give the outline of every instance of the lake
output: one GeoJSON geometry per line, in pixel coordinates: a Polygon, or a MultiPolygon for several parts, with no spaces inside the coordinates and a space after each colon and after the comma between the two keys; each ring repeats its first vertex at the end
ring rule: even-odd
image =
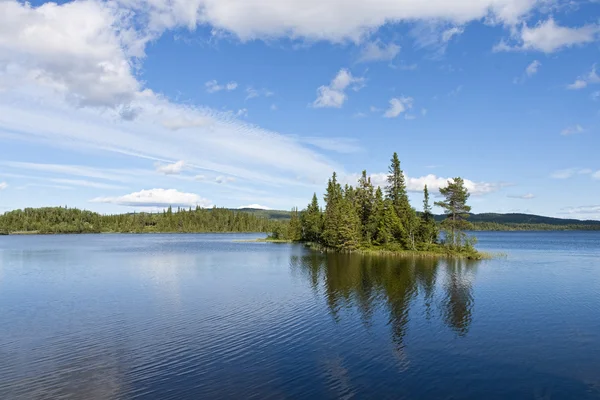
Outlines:
{"type": "Polygon", "coordinates": [[[600,399],[600,232],[477,232],[480,250],[505,253],[505,257],[479,262],[408,259],[322,254],[299,245],[240,242],[262,235],[110,235],[0,236],[0,399],[316,399],[320,398],[435,399],[600,399]]]}

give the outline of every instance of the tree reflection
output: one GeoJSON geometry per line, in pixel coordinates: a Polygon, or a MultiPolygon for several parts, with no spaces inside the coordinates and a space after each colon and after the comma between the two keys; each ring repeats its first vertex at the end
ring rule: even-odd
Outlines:
{"type": "Polygon", "coordinates": [[[473,301],[472,288],[472,281],[476,271],[476,262],[464,260],[445,260],[422,258],[403,258],[348,254],[339,254],[311,252],[305,255],[292,257],[291,263],[293,268],[299,270],[311,283],[314,290],[322,293],[327,302],[331,315],[338,322],[340,318],[340,310],[344,308],[353,308],[358,310],[365,325],[369,326],[372,322],[375,309],[382,306],[387,310],[394,343],[400,350],[403,346],[410,315],[411,305],[418,303],[429,320],[438,314],[445,324],[461,336],[467,334],[472,318],[473,301]]]}

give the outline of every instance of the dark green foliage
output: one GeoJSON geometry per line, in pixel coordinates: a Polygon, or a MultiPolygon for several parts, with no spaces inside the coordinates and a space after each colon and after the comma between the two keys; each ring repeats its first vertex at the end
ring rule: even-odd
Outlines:
{"type": "Polygon", "coordinates": [[[108,232],[131,233],[160,232],[180,232],[184,233],[199,232],[271,232],[280,225],[286,227],[286,223],[272,220],[244,212],[220,208],[187,210],[181,209],[174,213],[171,207],[163,213],[137,213],[114,215],[105,215],[73,208],[53,207],[10,211],[0,216],[0,231],[13,232],[66,233],[91,233],[108,232]]]}
{"type": "Polygon", "coordinates": [[[439,234],[439,231],[432,213],[432,209],[429,200],[429,192],[426,184],[424,188],[423,212],[421,215],[421,220],[419,232],[419,240],[426,245],[430,245],[436,242],[437,238],[439,234]]]}
{"type": "Polygon", "coordinates": [[[302,238],[302,227],[297,207],[291,210],[291,216],[289,224],[288,231],[286,239],[293,241],[300,241],[302,238]]]}
{"type": "Polygon", "coordinates": [[[306,209],[301,215],[302,233],[302,240],[306,242],[317,243],[321,241],[321,233],[323,229],[323,219],[321,211],[319,207],[317,197],[315,192],[311,202],[306,209]]]}
{"type": "Polygon", "coordinates": [[[458,249],[465,247],[470,247],[471,242],[466,236],[464,232],[472,227],[467,221],[471,207],[465,204],[470,196],[462,178],[457,177],[452,180],[448,181],[448,185],[444,188],[440,188],[440,193],[445,197],[444,201],[435,202],[435,204],[443,209],[447,217],[441,224],[446,233],[446,243],[453,248],[458,249]]]}

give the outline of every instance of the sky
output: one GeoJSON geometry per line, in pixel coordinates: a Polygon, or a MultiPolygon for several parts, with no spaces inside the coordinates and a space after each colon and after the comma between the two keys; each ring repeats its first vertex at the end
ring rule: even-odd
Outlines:
{"type": "Polygon", "coordinates": [[[305,208],[315,191],[321,200],[327,180],[335,170],[341,182],[353,184],[364,169],[376,184],[383,185],[392,152],[398,152],[413,206],[420,210],[424,184],[435,194],[451,177],[464,177],[474,212],[524,212],[565,218],[600,219],[600,47],[600,1],[549,0],[255,0],[81,0],[53,3],[0,0],[0,212],[26,207],[71,206],[106,213],[159,210],[168,207],[251,207],[276,209],[305,208]]]}

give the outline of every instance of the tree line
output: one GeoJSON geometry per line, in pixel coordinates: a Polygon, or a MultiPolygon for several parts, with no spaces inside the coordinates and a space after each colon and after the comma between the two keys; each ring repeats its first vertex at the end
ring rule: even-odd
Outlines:
{"type": "Polygon", "coordinates": [[[476,253],[474,249],[474,239],[467,236],[464,231],[471,227],[467,220],[471,207],[467,205],[469,194],[464,184],[464,180],[459,177],[449,181],[447,186],[439,190],[444,199],[434,203],[445,211],[446,218],[439,226],[435,223],[427,185],[423,189],[424,198],[422,211],[418,213],[409,202],[405,179],[397,153],[394,153],[390,163],[386,186],[383,191],[380,187],[375,188],[364,170],[355,188],[347,184],[343,186],[339,183],[335,171],[329,180],[324,198],[325,206],[321,210],[315,193],[311,202],[302,212],[293,208],[288,225],[278,225],[271,238],[278,239],[308,242],[339,251],[350,251],[364,249],[380,249],[394,251],[410,250],[415,251],[448,251],[476,253]],[[443,232],[443,240],[440,239],[440,227],[443,232]]]}
{"type": "Polygon", "coordinates": [[[0,216],[0,232],[6,233],[23,232],[34,232],[46,234],[61,233],[98,233],[107,232],[124,233],[179,232],[183,233],[206,232],[260,232],[269,233],[274,231],[281,222],[244,212],[222,208],[203,209],[198,207],[194,209],[179,208],[175,210],[170,207],[162,213],[136,213],[105,215],[75,208],[59,207],[47,207],[45,208],[29,208],[11,211],[0,216]]]}

